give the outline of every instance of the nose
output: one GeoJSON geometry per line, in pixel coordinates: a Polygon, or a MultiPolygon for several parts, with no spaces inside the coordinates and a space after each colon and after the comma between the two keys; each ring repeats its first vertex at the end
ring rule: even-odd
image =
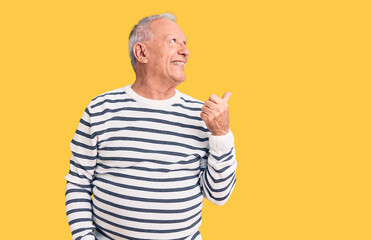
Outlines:
{"type": "Polygon", "coordinates": [[[181,55],[182,55],[188,58],[188,57],[190,53],[187,47],[183,42],[180,46],[178,53],[181,55]]]}

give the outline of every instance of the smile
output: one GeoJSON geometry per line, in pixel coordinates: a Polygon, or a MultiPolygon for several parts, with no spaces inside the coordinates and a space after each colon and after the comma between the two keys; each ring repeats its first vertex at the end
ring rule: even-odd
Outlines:
{"type": "Polygon", "coordinates": [[[184,67],[185,66],[185,62],[177,61],[176,61],[171,62],[175,65],[183,66],[184,67]]]}

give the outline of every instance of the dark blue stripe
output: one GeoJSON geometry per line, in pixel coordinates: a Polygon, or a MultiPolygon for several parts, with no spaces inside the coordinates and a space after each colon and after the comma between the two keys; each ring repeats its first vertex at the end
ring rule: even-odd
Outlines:
{"type": "Polygon", "coordinates": [[[77,129],[76,132],[76,134],[83,136],[87,138],[92,139],[96,136],[95,135],[91,135],[83,132],[77,129]]]}
{"type": "Polygon", "coordinates": [[[209,168],[207,168],[207,171],[210,177],[214,183],[218,183],[227,181],[228,179],[235,175],[235,172],[232,172],[231,174],[224,178],[219,179],[215,179],[209,171],[209,168]]]}
{"type": "Polygon", "coordinates": [[[189,116],[189,115],[173,111],[167,111],[156,109],[145,108],[129,107],[121,107],[123,108],[119,108],[113,109],[107,108],[100,112],[94,113],[91,114],[92,117],[95,117],[103,115],[106,113],[114,113],[122,111],[132,111],[143,112],[156,113],[160,113],[166,115],[172,115],[189,119],[191,119],[199,121],[204,121],[198,116],[189,116]]]}
{"type": "Polygon", "coordinates": [[[122,199],[138,202],[151,203],[185,203],[198,198],[198,197],[202,196],[202,193],[200,192],[195,195],[186,198],[168,199],[146,198],[129,196],[128,195],[120,194],[113,192],[97,187],[98,190],[111,196],[113,196],[122,199]]]}
{"type": "Polygon", "coordinates": [[[128,98],[126,99],[106,99],[102,101],[91,106],[92,109],[105,103],[117,103],[132,102],[137,102],[133,99],[128,98]]]}
{"type": "Polygon", "coordinates": [[[198,231],[192,236],[191,240],[197,239],[196,238],[199,234],[200,236],[200,232],[198,231]]]}
{"type": "Polygon", "coordinates": [[[105,173],[107,174],[123,178],[132,179],[143,181],[154,182],[171,182],[180,181],[184,181],[192,179],[196,179],[198,178],[198,174],[184,177],[172,178],[150,178],[138,176],[134,176],[126,174],[113,172],[109,172],[111,173],[105,173]]]}
{"type": "Polygon", "coordinates": [[[92,219],[90,218],[78,218],[73,220],[72,220],[68,222],[70,226],[71,225],[75,223],[84,222],[92,222],[92,219]]]}
{"type": "Polygon", "coordinates": [[[105,120],[90,124],[93,126],[104,124],[111,121],[129,121],[127,122],[135,121],[139,121],[154,122],[163,124],[167,125],[178,126],[183,128],[187,128],[199,130],[204,132],[208,132],[210,131],[206,128],[199,126],[190,125],[177,122],[173,122],[165,120],[154,118],[144,118],[126,117],[116,116],[105,120]]]}
{"type": "Polygon", "coordinates": [[[187,161],[185,160],[174,162],[165,161],[148,159],[135,158],[121,157],[104,157],[99,155],[98,158],[99,159],[103,161],[117,161],[136,162],[148,162],[165,165],[179,164],[183,164],[183,165],[187,164],[191,164],[195,162],[199,161],[199,159],[198,157],[194,159],[188,160],[187,161]]]}
{"type": "MultiPolygon", "coordinates": [[[[102,234],[102,235],[107,237],[108,236],[107,234],[102,231],[103,230],[109,233],[120,237],[129,240],[153,240],[148,238],[144,239],[140,238],[131,237],[121,234],[115,232],[102,227],[97,224],[96,223],[97,229],[97,231],[102,234]]],[[[171,240],[185,240],[186,238],[187,237],[182,237],[184,238],[170,239],[171,240]]],[[[113,238],[109,237],[108,237],[110,240],[114,240],[113,238]]]]}
{"type": "Polygon", "coordinates": [[[104,130],[98,131],[93,135],[101,135],[110,132],[121,131],[126,130],[130,131],[147,132],[156,133],[158,134],[171,135],[179,137],[187,138],[196,140],[200,142],[204,142],[208,141],[208,137],[204,138],[201,138],[197,136],[185,134],[174,132],[164,130],[152,129],[148,128],[130,127],[124,127],[120,128],[108,128],[104,130]]]}
{"type": "Polygon", "coordinates": [[[223,201],[229,197],[233,188],[233,186],[234,186],[236,182],[236,177],[233,182],[233,184],[228,194],[227,193],[224,197],[218,198],[214,197],[211,193],[207,187],[205,188],[208,193],[210,197],[217,201],[223,201]]]}
{"type": "MultiPolygon", "coordinates": [[[[226,170],[232,166],[227,166],[221,169],[216,170],[212,165],[211,167],[214,171],[218,173],[222,173],[226,170]]],[[[232,159],[232,156],[231,157],[232,159]]]]}
{"type": "Polygon", "coordinates": [[[184,102],[191,103],[195,103],[204,105],[205,104],[201,101],[197,101],[187,100],[185,98],[181,97],[181,98],[184,102]]]}
{"type": "Polygon", "coordinates": [[[82,117],[80,120],[80,123],[90,128],[91,126],[91,124],[83,119],[82,117]]]}
{"type": "Polygon", "coordinates": [[[206,172],[207,174],[204,179],[205,179],[205,182],[209,189],[213,192],[223,192],[230,187],[230,186],[234,180],[233,179],[235,178],[232,178],[232,182],[231,180],[225,187],[218,189],[212,187],[208,180],[208,178],[209,177],[206,176],[211,176],[210,175],[208,171],[206,172]]]}
{"type": "MultiPolygon", "coordinates": [[[[91,232],[89,232],[89,233],[83,236],[80,236],[75,239],[76,240],[80,240],[84,237],[90,235],[94,236],[95,235],[91,232]]],[[[96,237],[95,240],[97,240],[96,237]]]]}
{"type": "Polygon", "coordinates": [[[172,171],[170,172],[179,171],[197,171],[201,169],[199,168],[191,168],[175,169],[157,168],[150,168],[134,166],[124,167],[120,167],[116,166],[114,167],[99,163],[98,166],[103,168],[106,169],[131,169],[144,171],[149,172],[161,172],[166,173],[172,171]]]}
{"type": "Polygon", "coordinates": [[[85,175],[80,175],[70,170],[69,173],[70,175],[80,178],[84,179],[88,179],[89,180],[85,175]]]}
{"type": "Polygon", "coordinates": [[[75,157],[89,160],[96,160],[96,156],[89,156],[82,154],[77,153],[73,151],[72,152],[75,157]]]}
{"type": "Polygon", "coordinates": [[[83,166],[75,162],[71,159],[70,161],[70,165],[71,164],[80,169],[85,170],[91,170],[95,169],[95,166],[83,166]]]}
{"type": "Polygon", "coordinates": [[[87,202],[91,203],[91,199],[72,199],[68,201],[67,201],[65,205],[67,206],[68,205],[71,203],[86,202],[87,202]]]}
{"type": "Polygon", "coordinates": [[[112,137],[108,138],[97,143],[99,144],[102,144],[103,142],[116,141],[132,141],[145,142],[162,145],[168,145],[179,146],[190,149],[195,150],[206,151],[204,152],[208,151],[208,148],[201,148],[185,144],[177,142],[166,141],[150,139],[143,138],[127,137],[112,137]]]}
{"type": "Polygon", "coordinates": [[[94,198],[100,202],[117,208],[135,212],[155,213],[162,214],[177,214],[181,213],[188,212],[202,205],[202,202],[200,202],[193,206],[187,208],[174,210],[162,209],[157,209],[139,208],[129,207],[113,203],[111,201],[107,201],[95,195],[94,198]]]}
{"type": "Polygon", "coordinates": [[[177,104],[179,103],[171,105],[174,107],[181,107],[181,108],[193,111],[196,111],[201,112],[201,108],[197,108],[187,107],[181,104],[177,104]]]}
{"type": "MultiPolygon", "coordinates": [[[[93,203],[93,207],[101,212],[114,217],[117,218],[130,221],[141,223],[145,223],[164,224],[169,224],[180,223],[188,221],[192,219],[201,214],[201,211],[200,211],[193,215],[189,217],[184,219],[169,220],[165,220],[147,219],[141,219],[124,216],[105,210],[101,208],[100,208],[93,203]]],[[[97,215],[96,211],[94,211],[94,214],[97,215]]]]}
{"type": "Polygon", "coordinates": [[[96,230],[98,232],[103,236],[111,240],[115,240],[114,239],[110,237],[105,233],[101,230],[99,228],[101,227],[95,223],[96,227],[97,227],[96,230]]]}
{"type": "Polygon", "coordinates": [[[99,98],[102,97],[112,95],[123,95],[127,93],[124,91],[121,92],[110,92],[99,95],[92,99],[92,101],[94,101],[99,98]]]}
{"type": "Polygon", "coordinates": [[[167,155],[184,157],[195,156],[199,158],[200,158],[200,155],[196,154],[193,154],[191,155],[178,152],[167,151],[155,150],[151,150],[138,148],[130,147],[102,147],[104,148],[100,148],[100,150],[109,151],[127,151],[143,153],[147,153],[160,154],[167,155]]]}
{"type": "Polygon", "coordinates": [[[234,165],[232,163],[232,165],[224,167],[224,168],[218,170],[213,167],[214,166],[208,165],[212,167],[214,171],[218,173],[222,173],[232,166],[234,165]]]}
{"type": "Polygon", "coordinates": [[[92,146],[87,145],[83,143],[77,141],[73,139],[71,142],[75,145],[89,150],[96,150],[97,146],[96,145],[92,146]]]}
{"type": "MultiPolygon", "coordinates": [[[[199,219],[187,227],[177,229],[165,230],[149,229],[135,228],[122,225],[109,221],[97,215],[95,215],[96,218],[106,223],[119,228],[127,230],[136,232],[153,233],[161,234],[162,233],[171,233],[184,231],[190,229],[196,225],[201,221],[201,218],[197,218],[199,219]]],[[[121,234],[115,233],[115,235],[122,237],[123,237],[121,234]]]]}
{"type": "Polygon", "coordinates": [[[226,162],[232,159],[233,157],[234,159],[234,155],[230,155],[230,156],[220,162],[226,162]]]}
{"type": "MultiPolygon", "coordinates": [[[[142,187],[130,185],[123,184],[115,182],[109,181],[109,180],[98,177],[96,177],[96,181],[104,182],[105,183],[115,186],[127,189],[131,189],[140,191],[144,191],[154,193],[158,193],[175,192],[179,192],[191,190],[196,188],[200,185],[197,184],[185,187],[175,188],[169,188],[165,189],[153,188],[142,187]]],[[[100,191],[104,192],[108,194],[109,193],[104,191],[107,191],[102,189],[97,186],[95,187],[101,190],[100,191]]],[[[158,199],[159,202],[163,202],[163,200],[162,199],[158,199]]],[[[112,192],[111,196],[112,195],[116,196],[115,193],[112,192]]],[[[155,202],[158,200],[154,199],[153,202],[155,202]]],[[[177,199],[174,199],[174,201],[175,203],[177,199]]],[[[117,195],[117,197],[120,197],[120,195],[117,195]]],[[[192,197],[193,200],[196,197],[192,197]]],[[[170,198],[169,201],[171,200],[172,201],[170,198]]]]}
{"type": "Polygon", "coordinates": [[[66,215],[68,216],[69,214],[79,212],[87,212],[91,213],[92,211],[92,209],[88,208],[77,208],[79,209],[74,209],[67,211],[66,215]]]}
{"type": "Polygon", "coordinates": [[[219,157],[218,156],[212,155],[214,159],[218,160],[219,161],[227,156],[232,154],[233,148],[233,146],[230,151],[228,153],[224,154],[219,157]]]}
{"type": "Polygon", "coordinates": [[[94,231],[95,228],[93,227],[89,228],[83,228],[77,229],[71,232],[72,234],[73,235],[80,232],[88,230],[94,231]]]}
{"type": "Polygon", "coordinates": [[[89,110],[89,107],[86,107],[85,109],[86,115],[87,113],[90,118],[91,116],[91,114],[89,110]]]}
{"type": "MultiPolygon", "coordinates": [[[[93,235],[94,237],[94,234],[90,232],[91,233],[89,233],[86,235],[77,237],[75,240],[80,240],[84,237],[88,235],[93,235]]],[[[97,240],[99,239],[95,238],[93,239],[97,240]]]]}
{"type": "MultiPolygon", "coordinates": [[[[69,189],[65,192],[65,196],[69,194],[70,193],[85,193],[90,195],[90,192],[88,190],[84,189],[69,189]]],[[[74,185],[77,185],[75,184],[71,183],[74,185]]]]}
{"type": "Polygon", "coordinates": [[[187,168],[173,169],[157,168],[149,168],[133,166],[130,166],[129,169],[141,170],[145,171],[154,172],[167,172],[172,171],[170,172],[181,171],[199,171],[200,169],[200,167],[194,168],[187,168]]]}

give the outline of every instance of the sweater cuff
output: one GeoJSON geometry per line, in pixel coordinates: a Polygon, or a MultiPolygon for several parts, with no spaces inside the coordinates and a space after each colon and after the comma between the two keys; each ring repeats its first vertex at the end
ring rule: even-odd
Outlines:
{"type": "Polygon", "coordinates": [[[234,137],[231,131],[230,129],[228,133],[224,135],[218,136],[211,135],[209,138],[210,153],[218,155],[223,154],[230,151],[233,146],[234,148],[234,137]]]}

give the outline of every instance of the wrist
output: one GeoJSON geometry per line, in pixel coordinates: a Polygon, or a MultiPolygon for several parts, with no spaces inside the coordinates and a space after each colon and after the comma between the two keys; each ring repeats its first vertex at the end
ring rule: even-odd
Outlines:
{"type": "Polygon", "coordinates": [[[213,135],[209,136],[209,144],[210,150],[212,154],[217,155],[223,154],[229,151],[230,151],[231,148],[234,147],[234,137],[231,131],[230,130],[224,135],[213,135]]]}
{"type": "Polygon", "coordinates": [[[212,135],[215,136],[222,136],[228,134],[230,130],[228,129],[226,130],[212,131],[211,132],[212,135]]]}

